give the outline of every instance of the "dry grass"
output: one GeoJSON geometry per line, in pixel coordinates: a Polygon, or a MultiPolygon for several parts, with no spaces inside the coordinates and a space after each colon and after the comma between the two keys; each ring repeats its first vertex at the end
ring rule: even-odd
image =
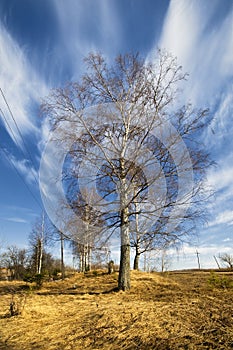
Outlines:
{"type": "MultiPolygon", "coordinates": [[[[97,276],[77,274],[71,278],[64,281],[46,283],[40,291],[24,291],[23,283],[7,282],[0,282],[0,349],[23,350],[39,349],[49,350],[116,349],[146,350],[151,349],[167,350],[188,349],[233,349],[233,288],[215,288],[207,282],[210,276],[208,272],[171,273],[166,276],[136,272],[132,272],[132,289],[128,292],[117,292],[115,289],[117,285],[117,275],[111,275],[101,274],[97,276]],[[16,304],[20,307],[21,315],[11,317],[7,317],[13,293],[16,304]]],[[[233,274],[228,274],[228,280],[233,280],[233,274]]]]}

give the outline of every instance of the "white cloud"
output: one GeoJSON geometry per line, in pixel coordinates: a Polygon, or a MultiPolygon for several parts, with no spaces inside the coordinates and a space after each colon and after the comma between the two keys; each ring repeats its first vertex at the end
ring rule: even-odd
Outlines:
{"type": "MultiPolygon", "coordinates": [[[[39,101],[42,96],[47,93],[47,88],[41,80],[35,73],[27,60],[23,50],[14,40],[2,25],[0,23],[0,86],[10,107],[21,133],[24,135],[38,132],[35,120],[36,116],[32,115],[32,104],[39,101]]],[[[16,137],[18,144],[22,145],[22,141],[18,133],[17,128],[11,117],[3,98],[0,93],[0,113],[4,124],[14,142],[16,137]],[[2,110],[9,124],[3,119],[1,111],[2,110]]]]}
{"type": "Polygon", "coordinates": [[[163,28],[162,37],[160,41],[160,46],[166,49],[171,50],[172,53],[178,56],[178,60],[183,64],[186,64],[190,59],[191,53],[193,52],[194,46],[196,46],[202,30],[203,30],[204,23],[202,20],[199,24],[200,10],[198,6],[198,2],[180,0],[178,1],[171,1],[165,21],[164,27],[163,28]]]}
{"type": "Polygon", "coordinates": [[[221,212],[223,207],[224,202],[224,209],[228,209],[232,207],[233,189],[233,166],[230,164],[233,164],[233,154],[232,152],[227,156],[220,153],[219,158],[223,157],[219,160],[217,165],[215,168],[211,168],[208,173],[207,176],[206,186],[210,187],[214,191],[214,195],[209,202],[209,209],[214,217],[220,212],[221,212]]]}
{"type": "Polygon", "coordinates": [[[61,43],[62,50],[61,54],[71,67],[71,71],[74,77],[78,76],[82,70],[83,66],[83,58],[91,51],[101,51],[106,55],[111,55],[115,49],[117,50],[121,35],[121,27],[119,24],[114,3],[109,1],[101,0],[97,2],[91,1],[80,2],[75,0],[61,1],[52,0],[57,14],[60,27],[61,43]]]}
{"type": "Polygon", "coordinates": [[[19,160],[14,157],[13,155],[9,154],[8,155],[8,159],[9,157],[10,161],[20,174],[24,177],[27,182],[27,183],[32,184],[36,182],[38,182],[38,175],[37,171],[33,168],[28,160],[24,159],[19,160]]]}
{"type": "Polygon", "coordinates": [[[28,223],[28,221],[24,219],[17,217],[8,217],[10,218],[6,218],[4,219],[11,222],[20,223],[28,223]]]}
{"type": "Polygon", "coordinates": [[[210,170],[208,174],[208,178],[207,180],[209,185],[215,190],[222,190],[225,188],[231,188],[233,192],[233,166],[231,166],[231,165],[233,161],[233,153],[231,154],[230,154],[228,158],[224,159],[221,163],[220,161],[217,167],[210,170]]]}
{"type": "Polygon", "coordinates": [[[201,268],[217,268],[215,259],[213,258],[219,256],[219,253],[227,253],[232,254],[232,247],[227,246],[227,242],[222,241],[224,242],[220,244],[208,244],[196,246],[187,245],[185,244],[181,250],[178,255],[175,249],[169,249],[168,254],[169,259],[172,263],[171,269],[179,269],[198,268],[197,253],[198,251],[200,262],[201,268]]]}
{"type": "Polygon", "coordinates": [[[182,64],[184,68],[190,75],[189,81],[185,86],[184,96],[186,100],[190,100],[195,104],[206,104],[207,101],[211,106],[221,88],[225,88],[225,80],[231,76],[233,71],[233,62],[232,58],[233,46],[232,26],[233,14],[231,11],[221,22],[217,21],[211,21],[218,11],[218,6],[222,6],[219,1],[181,0],[171,0],[165,21],[159,46],[173,53],[178,58],[178,62],[182,64]]]}
{"type": "MultiPolygon", "coordinates": [[[[190,256],[194,256],[195,259],[196,253],[197,251],[204,256],[206,255],[206,256],[210,254],[212,255],[216,253],[216,251],[219,251],[219,245],[216,244],[216,245],[211,244],[201,245],[196,246],[192,245],[184,244],[182,248],[179,253],[180,258],[182,255],[187,257],[190,256]]],[[[168,250],[169,254],[171,254],[176,255],[177,253],[175,249],[170,249],[168,250]]],[[[225,251],[225,247],[223,244],[221,248],[225,251]]]]}
{"type": "MultiPolygon", "coordinates": [[[[209,206],[210,211],[214,219],[209,226],[220,225],[227,227],[233,223],[233,218],[230,209],[232,207],[233,187],[233,154],[231,150],[233,146],[232,135],[233,130],[232,121],[233,108],[232,105],[232,86],[231,81],[233,74],[233,61],[232,57],[233,47],[232,22],[233,24],[233,11],[222,11],[227,2],[215,0],[208,0],[204,1],[200,0],[171,0],[169,6],[167,14],[165,19],[159,46],[166,49],[174,54],[178,59],[178,63],[182,64],[184,70],[190,74],[188,81],[184,84],[181,98],[184,103],[190,101],[195,105],[199,107],[209,107],[213,117],[214,117],[205,135],[204,142],[217,164],[217,168],[212,168],[208,173],[207,186],[211,186],[216,193],[209,206]]],[[[152,49],[150,55],[154,54],[152,49]]]]}
{"type": "Polygon", "coordinates": [[[209,223],[209,226],[213,226],[222,224],[233,225],[233,210],[226,210],[224,211],[219,213],[213,221],[209,223]]]}
{"type": "MultiPolygon", "coordinates": [[[[231,137],[233,130],[232,120],[233,112],[232,98],[233,94],[233,88],[232,84],[226,84],[226,90],[222,93],[220,98],[219,105],[214,115],[213,122],[212,120],[211,127],[213,127],[214,133],[217,136],[218,140],[219,138],[222,142],[224,137],[225,139],[229,133],[231,137]]],[[[216,142],[216,137],[212,136],[212,139],[213,143],[216,142]]]]}
{"type": "Polygon", "coordinates": [[[229,238],[224,239],[223,242],[231,242],[232,240],[232,239],[228,237],[229,238]]]}

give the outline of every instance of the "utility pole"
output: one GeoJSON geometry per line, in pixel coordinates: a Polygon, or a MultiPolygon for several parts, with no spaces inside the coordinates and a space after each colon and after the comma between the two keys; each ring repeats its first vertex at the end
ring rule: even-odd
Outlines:
{"type": "Polygon", "coordinates": [[[217,265],[220,270],[221,268],[216,257],[217,256],[213,256],[217,265]]]}
{"type": "Polygon", "coordinates": [[[201,269],[200,265],[200,261],[199,257],[200,253],[196,250],[196,253],[198,262],[198,266],[199,270],[201,269]]]}

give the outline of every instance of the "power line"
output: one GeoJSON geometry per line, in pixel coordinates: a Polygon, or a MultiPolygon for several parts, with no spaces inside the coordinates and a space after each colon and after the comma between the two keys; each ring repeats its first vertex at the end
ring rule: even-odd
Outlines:
{"type": "Polygon", "coordinates": [[[44,209],[41,204],[38,200],[34,194],[31,190],[27,183],[25,181],[23,177],[20,173],[10,157],[9,156],[8,152],[7,152],[5,148],[0,145],[0,148],[3,152],[7,158],[9,162],[12,166],[21,180],[22,180],[25,186],[32,196],[42,210],[43,211],[44,209]]]}
{"type": "MultiPolygon", "coordinates": [[[[22,149],[21,148],[18,142],[13,130],[8,122],[6,117],[1,108],[0,110],[5,121],[9,128],[12,133],[13,137],[16,142],[17,146],[20,148],[23,155],[25,159],[29,158],[31,162],[35,169],[36,168],[35,164],[33,160],[30,152],[27,146],[23,136],[15,119],[13,113],[5,96],[2,89],[0,87],[0,90],[1,94],[9,112],[12,119],[15,125],[19,135],[23,143],[25,149],[27,153],[28,157],[26,155],[22,149]]],[[[38,179],[37,178],[33,172],[31,168],[30,167],[30,172],[31,172],[37,184],[39,185],[38,179]]]]}
{"type": "Polygon", "coordinates": [[[17,139],[14,134],[13,130],[10,125],[2,109],[0,107],[0,113],[2,116],[4,120],[12,134],[14,140],[18,147],[20,148],[20,146],[17,139]]]}
{"type": "MultiPolygon", "coordinates": [[[[6,98],[5,94],[4,94],[2,89],[0,87],[0,91],[3,99],[6,105],[10,115],[15,125],[19,135],[23,143],[25,150],[26,151],[28,155],[32,165],[33,165],[35,169],[36,167],[30,152],[27,146],[23,136],[17,123],[15,119],[12,111],[6,98]]],[[[0,145],[0,149],[4,152],[7,158],[15,170],[17,174],[22,180],[24,184],[32,196],[40,207],[43,212],[45,210],[44,209],[41,204],[35,196],[16,167],[9,156],[9,155],[5,149],[0,145]]],[[[27,159],[27,158],[23,150],[20,146],[18,142],[14,132],[9,124],[5,115],[1,109],[0,108],[0,112],[2,112],[3,117],[5,121],[12,133],[13,137],[16,142],[17,145],[20,149],[25,159],[27,159]]],[[[31,167],[30,170],[38,186],[40,186],[39,183],[38,179],[32,171],[31,167]]]]}
{"type": "MultiPolygon", "coordinates": [[[[28,155],[31,162],[32,166],[36,167],[33,161],[32,157],[24,140],[24,138],[21,132],[15,119],[11,109],[4,94],[2,89],[0,87],[0,91],[11,117],[12,118],[24,146],[24,148],[28,155]]],[[[5,148],[0,145],[0,148],[4,153],[9,162],[20,178],[23,182],[25,186],[39,206],[42,210],[43,211],[44,209],[28,185],[25,181],[23,177],[18,170],[11,158],[10,158],[8,153],[5,148]]],[[[26,160],[28,158],[24,151],[21,147],[15,134],[15,133],[7,119],[5,114],[1,108],[0,107],[0,111],[3,118],[5,122],[12,134],[12,137],[15,142],[17,146],[20,150],[26,160]]],[[[31,166],[29,169],[31,173],[37,184],[39,185],[38,179],[32,170],[31,166]]]]}

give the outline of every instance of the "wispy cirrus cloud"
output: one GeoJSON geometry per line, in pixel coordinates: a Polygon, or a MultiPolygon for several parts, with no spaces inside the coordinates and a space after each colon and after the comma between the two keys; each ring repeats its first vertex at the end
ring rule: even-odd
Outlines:
{"type": "Polygon", "coordinates": [[[222,2],[216,1],[209,1],[193,0],[189,1],[183,0],[172,0],[170,4],[164,24],[162,35],[159,45],[177,56],[179,62],[190,75],[189,80],[184,92],[185,98],[195,103],[204,104],[208,103],[212,104],[221,91],[221,87],[225,89],[225,83],[233,73],[233,62],[232,58],[233,46],[232,26],[233,20],[233,9],[220,18],[218,18],[222,4],[222,2]],[[215,16],[215,21],[212,20],[215,16]]]}
{"type": "Polygon", "coordinates": [[[5,150],[6,151],[2,154],[5,156],[6,161],[12,165],[21,176],[25,179],[28,184],[33,184],[38,183],[38,174],[34,167],[33,166],[28,160],[24,159],[18,159],[13,155],[9,153],[9,152],[5,150]]]}
{"type": "MultiPolygon", "coordinates": [[[[209,206],[210,213],[212,218],[207,229],[200,234],[203,243],[208,229],[208,237],[212,233],[215,240],[219,241],[221,236],[225,238],[223,232],[229,235],[233,219],[232,209],[233,187],[233,169],[231,165],[233,161],[233,142],[232,138],[233,130],[232,120],[233,112],[232,96],[233,58],[233,3],[228,1],[208,0],[204,1],[198,0],[171,0],[164,22],[162,33],[159,43],[160,47],[165,49],[177,57],[178,63],[182,65],[184,71],[189,73],[188,81],[184,85],[180,103],[192,102],[196,107],[209,107],[213,118],[204,136],[204,143],[212,155],[213,159],[217,162],[217,166],[208,171],[208,179],[206,185],[210,185],[215,192],[215,196],[209,206]]],[[[221,250],[227,249],[226,242],[222,242],[221,250]]],[[[219,250],[219,246],[212,247],[213,252],[219,250]]],[[[153,57],[154,48],[148,56],[153,57]]],[[[202,254],[208,253],[203,248],[202,254]]],[[[206,246],[210,247],[209,239],[206,246]]]]}
{"type": "MultiPolygon", "coordinates": [[[[83,59],[91,52],[102,52],[106,57],[114,56],[118,51],[122,35],[121,31],[121,27],[114,2],[110,2],[103,0],[96,2],[88,0],[84,2],[79,2],[75,0],[61,1],[51,0],[56,15],[59,31],[59,45],[55,48],[56,56],[53,52],[53,57],[55,62],[56,72],[55,71],[56,78],[51,85],[62,85],[68,81],[79,78],[83,71],[83,59]],[[109,44],[114,42],[114,46],[109,44]]],[[[44,148],[44,144],[48,139],[50,128],[48,120],[44,120],[42,124],[41,133],[41,140],[38,146],[40,151],[44,148]]],[[[51,76],[54,74],[53,66],[51,76]]]]}
{"type": "MultiPolygon", "coordinates": [[[[160,46],[166,49],[178,58],[178,62],[182,64],[184,68],[190,75],[188,81],[185,85],[182,95],[183,102],[191,101],[194,105],[201,106],[210,107],[213,118],[212,122],[206,133],[207,145],[213,147],[220,157],[221,167],[213,174],[217,178],[221,177],[224,170],[224,178],[226,181],[229,164],[229,148],[231,144],[231,135],[233,131],[232,122],[233,109],[232,104],[232,93],[233,93],[231,81],[233,74],[233,4],[227,1],[209,0],[204,2],[200,0],[172,0],[169,6],[160,41],[160,46]],[[225,147],[227,142],[228,149],[225,147]]],[[[211,181],[213,184],[213,175],[211,181]]]]}
{"type": "MultiPolygon", "coordinates": [[[[0,23],[0,86],[10,108],[20,131],[24,135],[31,133],[35,134],[39,132],[35,115],[33,115],[33,105],[39,102],[41,97],[42,96],[47,93],[47,87],[32,68],[23,50],[7,31],[4,26],[0,23]]],[[[19,134],[16,126],[12,118],[2,95],[0,93],[0,111],[1,119],[13,141],[22,147],[22,140],[19,134]]]]}
{"type": "MultiPolygon", "coordinates": [[[[219,156],[219,160],[217,166],[209,171],[208,173],[206,185],[211,187],[215,192],[213,197],[211,201],[209,201],[208,208],[211,215],[210,219],[209,226],[213,227],[216,225],[229,225],[233,219],[228,220],[229,216],[228,214],[231,210],[232,206],[233,190],[233,169],[232,165],[233,159],[233,153],[229,151],[229,155],[224,157],[221,160],[221,153],[219,156]]],[[[221,230],[224,231],[224,229],[221,230]]]]}
{"type": "MultiPolygon", "coordinates": [[[[226,141],[226,137],[233,133],[232,118],[233,112],[232,97],[233,89],[231,83],[233,76],[233,3],[225,1],[211,0],[207,0],[204,2],[200,0],[171,0],[165,19],[161,37],[159,42],[159,46],[167,50],[177,57],[179,64],[182,64],[184,71],[189,73],[188,81],[182,86],[183,90],[181,98],[183,103],[192,102],[195,106],[202,107],[209,107],[213,118],[210,126],[206,132],[205,137],[206,143],[210,146],[214,148],[216,152],[220,151],[226,141]]],[[[148,56],[153,57],[154,50],[153,48],[148,56]]]]}
{"type": "Polygon", "coordinates": [[[7,221],[17,223],[28,223],[28,221],[22,218],[16,217],[8,217],[4,219],[7,221]]]}
{"type": "Polygon", "coordinates": [[[53,4],[56,11],[59,23],[61,40],[60,46],[61,54],[63,58],[63,63],[70,65],[70,70],[69,74],[73,77],[77,77],[82,69],[82,59],[91,51],[101,51],[106,55],[115,55],[122,35],[118,17],[114,2],[102,0],[95,2],[88,0],[84,2],[73,0],[69,0],[65,2],[53,0],[53,4]]]}
{"type": "Polygon", "coordinates": [[[233,224],[233,210],[227,210],[220,212],[217,216],[213,221],[209,223],[209,227],[217,225],[225,224],[229,226],[232,226],[233,224]]]}
{"type": "Polygon", "coordinates": [[[224,159],[224,165],[223,163],[219,161],[219,163],[217,167],[210,170],[208,174],[208,182],[211,187],[219,191],[225,190],[231,186],[233,192],[233,168],[232,164],[233,158],[233,153],[231,153],[228,158],[224,159]]]}

